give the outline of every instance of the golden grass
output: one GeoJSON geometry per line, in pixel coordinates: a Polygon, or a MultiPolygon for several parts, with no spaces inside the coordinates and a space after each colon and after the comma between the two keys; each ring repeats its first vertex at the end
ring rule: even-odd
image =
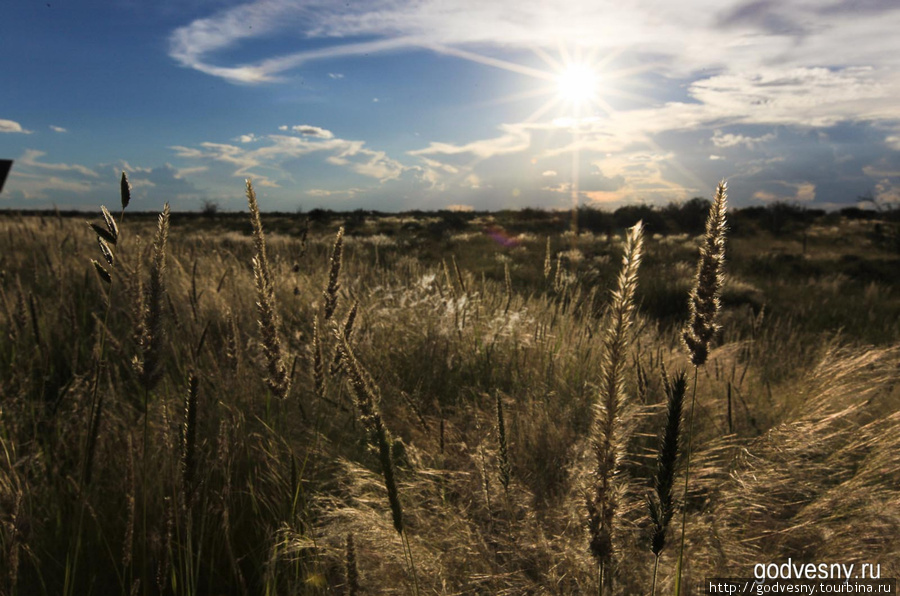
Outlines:
{"type": "MultiPolygon", "coordinates": [[[[326,324],[322,318],[339,223],[312,222],[305,255],[297,256],[303,222],[254,216],[226,233],[227,219],[205,221],[203,230],[173,216],[168,240],[142,252],[136,238],[159,238],[161,224],[130,214],[110,248],[114,267],[98,251],[97,230],[75,220],[0,219],[0,592],[137,594],[384,593],[515,594],[597,592],[598,568],[585,518],[585,486],[592,487],[599,537],[609,532],[611,594],[649,593],[658,561],[657,593],[673,592],[677,553],[667,519],[683,505],[688,515],[683,580],[687,587],[706,577],[747,575],[757,562],[851,560],[881,564],[882,578],[900,574],[900,507],[894,480],[900,476],[897,345],[874,347],[834,335],[814,339],[782,315],[784,302],[768,304],[766,317],[724,300],[717,334],[696,382],[696,428],[687,500],[668,499],[685,472],[672,455],[674,419],[662,373],[689,365],[676,325],[656,322],[646,309],[647,287],[667,270],[686,278],[694,258],[683,245],[647,238],[643,244],[640,289],[629,289],[637,259],[617,273],[624,244],[602,235],[550,239],[579,249],[580,261],[548,257],[546,238],[524,237],[518,248],[496,246],[477,234],[455,244],[427,244],[421,229],[375,246],[345,227],[334,311],[326,324]],[[143,377],[130,363],[145,351],[134,333],[135,288],[143,286],[141,314],[158,301],[163,328],[159,376],[150,401],[142,402],[143,377]],[[282,364],[297,400],[268,400],[272,393],[262,319],[279,340],[282,364]],[[150,298],[154,261],[164,253],[163,299],[150,298]],[[77,568],[63,569],[77,534],[82,542],[77,568]],[[79,482],[88,450],[94,452],[90,483],[79,482]],[[330,376],[334,346],[351,355],[330,376]],[[91,256],[111,275],[112,286],[95,278],[91,256]],[[132,438],[146,428],[146,448],[132,438]],[[728,395],[734,432],[727,434],[728,395]],[[107,355],[98,371],[101,338],[107,355]]],[[[860,303],[867,308],[895,298],[886,286],[860,303]]],[[[729,269],[742,256],[729,249],[729,269]]]]}

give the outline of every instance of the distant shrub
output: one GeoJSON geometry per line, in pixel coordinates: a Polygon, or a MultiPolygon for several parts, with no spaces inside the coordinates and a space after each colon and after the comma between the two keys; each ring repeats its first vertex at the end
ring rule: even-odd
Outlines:
{"type": "Polygon", "coordinates": [[[201,214],[206,217],[212,217],[216,215],[219,211],[220,206],[219,206],[218,202],[208,199],[202,201],[201,214]]]}
{"type": "Polygon", "coordinates": [[[657,233],[664,233],[666,229],[665,217],[660,211],[649,205],[627,205],[616,210],[613,214],[616,228],[624,228],[634,226],[638,221],[642,221],[645,232],[650,235],[657,233]]]}
{"type": "Polygon", "coordinates": [[[334,211],[321,208],[314,208],[308,213],[307,217],[311,222],[322,223],[327,223],[332,219],[334,215],[334,211]]]}
{"type": "Polygon", "coordinates": [[[670,203],[661,211],[669,228],[669,233],[685,233],[695,236],[704,232],[706,218],[711,204],[709,200],[701,197],[696,197],[684,203],[670,203]]]}

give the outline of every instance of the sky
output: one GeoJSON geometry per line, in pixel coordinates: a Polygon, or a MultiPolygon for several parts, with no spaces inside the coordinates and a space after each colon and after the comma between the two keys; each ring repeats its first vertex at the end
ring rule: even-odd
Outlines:
{"type": "Polygon", "coordinates": [[[569,208],[576,204],[612,208],[630,204],[664,205],[698,196],[710,197],[718,180],[727,179],[731,204],[744,207],[782,202],[827,209],[857,204],[865,196],[886,207],[900,201],[900,8],[898,0],[569,0],[562,2],[527,0],[256,0],[19,0],[4,4],[0,33],[0,158],[16,160],[0,197],[0,208],[96,208],[118,202],[118,178],[124,170],[132,183],[135,210],[156,210],[168,201],[174,210],[197,210],[210,201],[223,210],[245,209],[244,179],[252,179],[263,210],[370,209],[385,211],[449,209],[569,208]]]}

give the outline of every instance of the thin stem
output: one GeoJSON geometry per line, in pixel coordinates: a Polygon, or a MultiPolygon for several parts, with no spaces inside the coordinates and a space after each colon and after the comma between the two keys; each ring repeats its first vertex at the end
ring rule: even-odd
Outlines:
{"type": "Polygon", "coordinates": [[[682,506],[683,514],[682,518],[681,541],[676,573],[676,577],[675,596],[680,596],[683,566],[683,559],[685,544],[685,535],[687,506],[688,488],[691,456],[692,452],[693,433],[692,429],[693,425],[694,411],[698,374],[698,366],[695,365],[694,370],[695,370],[692,393],[690,419],[689,417],[688,447],[686,460],[685,479],[685,485],[682,506]]]}
{"type": "Polygon", "coordinates": [[[409,566],[414,582],[414,593],[418,596],[420,592],[417,578],[417,574],[409,541],[405,530],[400,533],[404,548],[404,554],[409,566]]]}
{"type": "Polygon", "coordinates": [[[602,561],[598,565],[598,595],[601,596],[603,595],[604,581],[604,575],[605,567],[602,561]]]}
{"type": "Polygon", "coordinates": [[[657,582],[659,562],[661,556],[656,554],[653,574],[651,592],[651,596],[655,596],[655,590],[657,582]]]}

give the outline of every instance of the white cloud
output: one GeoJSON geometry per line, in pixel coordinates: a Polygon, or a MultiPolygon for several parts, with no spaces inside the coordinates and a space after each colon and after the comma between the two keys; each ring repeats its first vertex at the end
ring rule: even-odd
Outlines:
{"type": "Polygon", "coordinates": [[[408,169],[399,162],[388,157],[385,152],[366,148],[364,142],[337,138],[330,131],[310,125],[298,125],[291,128],[303,136],[281,135],[270,135],[255,138],[258,146],[252,149],[221,143],[203,142],[197,147],[171,146],[177,157],[194,160],[203,160],[225,164],[232,168],[232,175],[238,177],[251,177],[259,184],[275,188],[281,186],[276,180],[293,181],[292,174],[282,167],[285,162],[318,153],[323,154],[322,160],[328,164],[346,168],[364,177],[377,179],[382,182],[395,179],[408,169]]]}
{"type": "Polygon", "coordinates": [[[31,131],[25,130],[18,122],[10,120],[0,119],[0,133],[12,133],[31,134],[31,131]]]}
{"type": "Polygon", "coordinates": [[[787,202],[809,203],[815,200],[816,196],[816,185],[808,181],[798,182],[791,182],[776,180],[771,184],[777,185],[785,189],[788,192],[780,192],[764,190],[755,191],[752,198],[765,202],[774,202],[778,201],[787,202]]]}
{"type": "MultiPolygon", "coordinates": [[[[711,140],[716,147],[723,148],[733,147],[742,145],[752,150],[758,145],[766,143],[775,139],[776,135],[773,133],[768,133],[759,137],[751,137],[738,134],[723,134],[722,131],[717,129],[714,134],[711,140]]],[[[711,159],[722,159],[719,157],[711,157],[711,159]]]]}
{"type": "Polygon", "coordinates": [[[875,187],[874,197],[877,203],[883,206],[887,206],[895,209],[900,208],[900,186],[887,179],[885,179],[878,182],[875,187]]]}
{"type": "Polygon", "coordinates": [[[531,140],[526,126],[512,125],[505,124],[498,127],[506,133],[494,138],[471,142],[464,145],[456,145],[448,143],[431,142],[427,148],[411,151],[409,155],[422,156],[431,156],[469,154],[478,158],[484,159],[503,154],[521,152],[527,150],[531,145],[531,140]]]}
{"type": "Polygon", "coordinates": [[[465,46],[486,48],[535,47],[554,50],[560,40],[603,54],[623,50],[658,56],[662,70],[674,76],[727,67],[738,73],[775,63],[793,66],[828,64],[837,67],[856,65],[894,65],[900,44],[895,33],[900,27],[900,13],[887,3],[862,11],[856,3],[842,3],[835,0],[784,0],[777,3],[740,0],[694,0],[676,5],[644,0],[625,3],[614,0],[573,0],[564,4],[514,0],[486,2],[479,0],[373,0],[363,3],[339,4],[324,0],[297,3],[292,0],[257,0],[216,12],[175,30],[169,38],[171,56],[185,66],[237,82],[249,83],[278,80],[280,75],[312,60],[414,47],[453,52],[465,46]],[[317,39],[329,42],[320,48],[271,57],[252,63],[223,66],[213,64],[216,53],[277,34],[294,33],[298,39],[317,39]],[[346,43],[341,40],[371,36],[375,41],[346,43]]]}
{"type": "Polygon", "coordinates": [[[53,131],[59,133],[67,133],[68,131],[67,129],[59,126],[51,125],[48,127],[53,131]]]}
{"type": "Polygon", "coordinates": [[[328,73],[329,78],[334,79],[343,79],[344,75],[340,73],[328,73]]]}
{"type": "Polygon", "coordinates": [[[243,143],[252,143],[258,141],[259,137],[252,133],[241,135],[233,140],[243,143]]]}
{"type": "Polygon", "coordinates": [[[63,192],[84,195],[95,189],[94,185],[89,181],[82,179],[76,180],[50,174],[25,172],[20,168],[13,171],[7,186],[7,190],[20,193],[23,199],[30,200],[48,199],[53,194],[63,192]]]}
{"type": "Polygon", "coordinates": [[[304,194],[311,197],[316,197],[320,198],[325,197],[352,198],[365,189],[353,188],[336,190],[322,189],[307,189],[304,194]]]}
{"type": "Polygon", "coordinates": [[[196,167],[178,168],[173,177],[177,179],[183,179],[199,174],[208,170],[208,166],[194,166],[196,167]]]}
{"type": "MultiPolygon", "coordinates": [[[[334,134],[330,131],[320,127],[304,124],[302,125],[295,125],[289,128],[293,131],[305,136],[313,137],[323,139],[330,139],[334,137],[334,134]]],[[[279,126],[279,130],[285,131],[289,130],[287,125],[283,125],[279,126]]]]}
{"type": "Polygon", "coordinates": [[[84,176],[92,178],[98,178],[99,174],[95,171],[82,165],[75,164],[53,163],[47,163],[38,161],[38,159],[46,154],[45,152],[31,149],[27,149],[19,161],[23,165],[43,171],[60,172],[76,172],[84,176]]]}
{"type": "Polygon", "coordinates": [[[113,176],[119,176],[124,170],[129,176],[135,173],[149,173],[152,169],[133,165],[125,160],[120,160],[117,166],[112,166],[111,168],[113,176]]]}

